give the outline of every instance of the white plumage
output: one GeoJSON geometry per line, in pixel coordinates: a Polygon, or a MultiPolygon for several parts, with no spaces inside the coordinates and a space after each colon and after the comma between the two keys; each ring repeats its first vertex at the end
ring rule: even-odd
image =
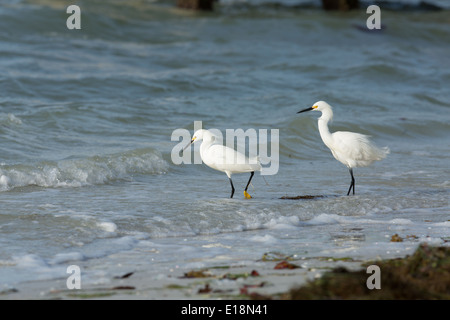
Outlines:
{"type": "Polygon", "coordinates": [[[226,146],[215,144],[216,137],[209,131],[204,129],[200,129],[195,132],[191,140],[190,144],[183,149],[184,150],[196,141],[202,140],[202,143],[200,147],[200,155],[203,162],[210,167],[216,170],[226,173],[230,182],[232,190],[230,199],[233,197],[235,189],[232,182],[231,175],[235,173],[241,173],[250,172],[251,174],[243,195],[247,198],[251,198],[247,191],[249,185],[251,181],[255,171],[261,171],[261,165],[259,160],[257,157],[251,158],[246,157],[245,155],[233,149],[226,146]]]}
{"type": "Polygon", "coordinates": [[[330,133],[328,126],[328,122],[333,118],[333,112],[331,106],[327,103],[323,101],[318,101],[311,107],[297,112],[300,113],[307,111],[321,111],[322,115],[318,120],[318,124],[320,135],[324,143],[331,151],[335,159],[339,161],[348,167],[352,178],[351,184],[347,194],[348,196],[353,187],[353,195],[355,192],[355,181],[352,168],[359,167],[364,167],[370,165],[372,162],[384,159],[390,151],[387,147],[381,148],[377,147],[370,141],[369,136],[353,132],[341,131],[330,133]]]}

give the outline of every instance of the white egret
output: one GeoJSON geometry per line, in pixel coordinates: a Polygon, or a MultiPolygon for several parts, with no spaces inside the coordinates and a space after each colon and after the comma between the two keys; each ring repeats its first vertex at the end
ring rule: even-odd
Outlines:
{"type": "Polygon", "coordinates": [[[200,155],[203,162],[208,166],[216,170],[223,172],[228,176],[231,186],[231,194],[230,198],[233,198],[235,189],[231,177],[232,174],[250,172],[250,177],[244,191],[245,198],[250,199],[251,197],[247,191],[253,177],[255,171],[261,171],[261,165],[258,157],[250,158],[247,157],[243,154],[229,147],[217,144],[215,144],[216,136],[209,131],[204,129],[200,129],[195,132],[190,142],[183,150],[183,151],[196,141],[203,140],[200,149],[200,155]]]}
{"type": "Polygon", "coordinates": [[[328,122],[333,118],[333,114],[332,107],[327,103],[323,101],[317,101],[312,107],[299,111],[298,113],[309,111],[321,111],[322,115],[318,120],[318,126],[321,137],[324,143],[331,151],[335,159],[339,161],[348,167],[351,177],[351,183],[347,195],[349,195],[353,187],[353,194],[355,194],[355,180],[353,174],[353,167],[364,167],[370,165],[372,162],[384,159],[390,151],[387,147],[381,148],[377,147],[369,140],[369,136],[352,132],[341,131],[330,133],[328,126],[328,122]]]}

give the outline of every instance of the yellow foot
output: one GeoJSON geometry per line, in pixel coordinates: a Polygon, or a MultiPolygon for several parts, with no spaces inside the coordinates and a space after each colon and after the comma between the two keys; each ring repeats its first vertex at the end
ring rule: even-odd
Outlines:
{"type": "Polygon", "coordinates": [[[247,191],[244,191],[244,195],[246,199],[251,199],[252,198],[248,193],[247,191]]]}

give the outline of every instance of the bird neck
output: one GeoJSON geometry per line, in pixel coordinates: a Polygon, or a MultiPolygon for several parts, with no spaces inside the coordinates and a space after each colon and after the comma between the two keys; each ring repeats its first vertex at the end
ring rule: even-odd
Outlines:
{"type": "Polygon", "coordinates": [[[214,145],[214,137],[206,137],[202,142],[200,146],[200,152],[201,154],[205,152],[213,143],[214,145]]]}
{"type": "Polygon", "coordinates": [[[325,145],[326,145],[329,147],[331,145],[332,137],[328,127],[328,123],[331,118],[329,117],[324,117],[324,115],[321,116],[318,121],[318,126],[320,134],[321,137],[325,145]]]}

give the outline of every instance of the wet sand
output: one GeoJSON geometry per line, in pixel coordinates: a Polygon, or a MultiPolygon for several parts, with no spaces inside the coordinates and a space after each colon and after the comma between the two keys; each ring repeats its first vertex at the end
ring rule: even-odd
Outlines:
{"type": "MultiPolygon", "coordinates": [[[[127,300],[131,299],[162,300],[238,300],[261,299],[361,299],[450,299],[448,292],[450,285],[450,247],[432,247],[422,243],[413,254],[402,258],[373,261],[361,261],[346,258],[321,257],[296,259],[277,253],[268,253],[262,256],[260,260],[250,265],[229,266],[221,265],[206,269],[181,270],[158,276],[145,268],[115,276],[107,284],[95,285],[91,284],[83,285],[81,289],[67,290],[66,279],[27,282],[12,288],[4,288],[0,293],[0,299],[90,299],[127,300]],[[365,270],[369,264],[378,264],[384,277],[381,290],[367,290],[366,279],[372,275],[365,270]],[[397,293],[400,281],[410,285],[406,297],[404,292],[397,293]],[[342,287],[346,287],[346,292],[342,291],[342,287]],[[415,296],[410,295],[415,292],[415,296]]],[[[405,284],[400,284],[400,288],[405,288],[405,284]]]]}

